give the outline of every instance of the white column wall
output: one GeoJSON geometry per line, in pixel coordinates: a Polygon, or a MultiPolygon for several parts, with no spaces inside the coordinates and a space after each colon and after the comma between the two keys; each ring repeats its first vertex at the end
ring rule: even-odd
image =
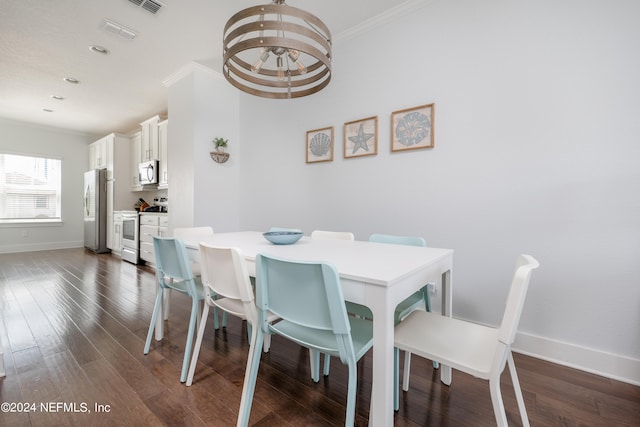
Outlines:
{"type": "Polygon", "coordinates": [[[239,118],[237,93],[221,76],[194,62],[183,69],[169,84],[169,123],[168,130],[169,186],[168,195],[170,203],[169,218],[170,228],[211,225],[216,232],[237,231],[239,224],[239,171],[240,165],[238,129],[239,118]],[[210,152],[215,150],[212,142],[215,137],[223,137],[230,140],[226,151],[230,153],[230,159],[224,164],[215,163],[210,156],[210,152]]]}

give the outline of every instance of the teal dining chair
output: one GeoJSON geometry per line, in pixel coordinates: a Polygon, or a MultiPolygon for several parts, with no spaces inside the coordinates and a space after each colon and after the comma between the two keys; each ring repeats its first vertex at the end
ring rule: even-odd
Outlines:
{"type": "MultiPolygon", "coordinates": [[[[396,325],[411,312],[424,306],[426,311],[430,312],[431,308],[428,288],[425,286],[414,293],[398,304],[394,313],[394,324],[396,325]]],[[[371,242],[426,247],[426,242],[424,238],[417,236],[406,236],[379,234],[371,234],[368,240],[371,242]]],[[[373,315],[370,309],[366,306],[350,302],[346,302],[347,312],[363,318],[372,319],[373,315]]],[[[406,351],[404,361],[403,390],[408,390],[409,386],[411,355],[410,351],[406,351]]],[[[399,351],[395,348],[394,357],[394,383],[398,383],[399,367],[399,351]]],[[[398,408],[399,400],[399,393],[397,389],[394,389],[394,407],[398,408]]],[[[438,369],[440,364],[436,361],[433,361],[433,368],[438,369]]]]}
{"type": "Polygon", "coordinates": [[[188,329],[180,378],[180,382],[186,382],[193,342],[194,333],[200,316],[199,307],[204,298],[204,292],[200,278],[195,277],[192,271],[186,249],[182,241],[175,238],[163,238],[154,236],[153,240],[156,262],[156,270],[157,290],[155,303],[144,349],[144,355],[149,353],[151,343],[158,315],[163,304],[164,291],[173,290],[189,296],[192,301],[188,329]]]}
{"type": "Polygon", "coordinates": [[[342,363],[348,366],[347,404],[345,426],[354,425],[357,381],[357,361],[372,347],[373,341],[372,321],[347,316],[340,279],[336,270],[331,264],[320,262],[308,262],[283,259],[260,253],[256,258],[256,296],[260,328],[255,328],[246,370],[237,426],[247,426],[249,419],[261,355],[261,347],[266,334],[276,334],[293,341],[318,354],[322,352],[339,357],[342,363]],[[278,322],[269,324],[268,317],[270,311],[282,319],[278,322]]]}

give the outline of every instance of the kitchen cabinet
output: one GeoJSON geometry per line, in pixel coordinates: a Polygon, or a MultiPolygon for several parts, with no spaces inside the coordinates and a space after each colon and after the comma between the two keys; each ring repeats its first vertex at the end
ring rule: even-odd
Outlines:
{"type": "Polygon", "coordinates": [[[113,211],[113,231],[112,236],[111,247],[112,253],[120,256],[122,251],[122,228],[123,224],[122,211],[113,211]]]}
{"type": "Polygon", "coordinates": [[[153,246],[153,236],[165,237],[169,237],[168,218],[166,214],[158,213],[140,213],[140,231],[139,235],[140,245],[140,258],[146,262],[155,265],[155,254],[153,246]]]}
{"type": "Polygon", "coordinates": [[[160,117],[157,115],[141,123],[141,162],[159,159],[159,132],[158,125],[160,121],[160,117]]]}
{"type": "Polygon", "coordinates": [[[159,154],[159,178],[158,189],[164,189],[168,188],[168,157],[167,155],[168,151],[168,147],[167,145],[168,141],[167,137],[168,125],[168,120],[162,120],[158,125],[159,154]]]}
{"type": "Polygon", "coordinates": [[[100,169],[107,168],[107,141],[105,137],[89,145],[89,169],[100,169]]]}
{"type": "Polygon", "coordinates": [[[131,135],[130,142],[130,186],[132,191],[137,191],[141,190],[141,186],[139,180],[139,171],[138,166],[141,161],[141,157],[140,153],[141,147],[141,132],[137,132],[131,135]]]}

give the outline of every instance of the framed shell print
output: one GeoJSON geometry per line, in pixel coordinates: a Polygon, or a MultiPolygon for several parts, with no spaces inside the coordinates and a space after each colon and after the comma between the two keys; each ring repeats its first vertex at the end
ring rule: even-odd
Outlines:
{"type": "Polygon", "coordinates": [[[306,162],[311,163],[333,161],[334,141],[334,128],[332,127],[325,128],[307,131],[306,136],[306,162]]]}
{"type": "Polygon", "coordinates": [[[377,136],[378,118],[376,116],[349,122],[344,124],[344,157],[349,158],[373,155],[377,155],[377,136]]]}
{"type": "Polygon", "coordinates": [[[434,148],[434,103],[420,106],[398,111],[392,113],[391,122],[391,152],[428,148],[434,148]]]}

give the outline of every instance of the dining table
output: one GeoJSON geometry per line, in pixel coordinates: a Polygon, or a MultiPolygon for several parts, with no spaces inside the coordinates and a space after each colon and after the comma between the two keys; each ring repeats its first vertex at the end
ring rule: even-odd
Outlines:
{"type": "MultiPolygon", "coordinates": [[[[373,314],[373,346],[372,389],[369,426],[392,426],[394,415],[393,401],[394,385],[394,314],[396,306],[406,298],[430,282],[441,281],[441,314],[450,317],[452,313],[452,272],[453,250],[449,249],[357,241],[316,239],[305,236],[295,243],[288,245],[278,245],[268,242],[259,231],[242,231],[236,232],[217,233],[212,236],[192,237],[182,239],[193,262],[199,262],[199,242],[220,247],[237,247],[246,259],[250,275],[255,276],[255,258],[261,253],[294,260],[327,262],[334,265],[340,277],[345,300],[367,306],[373,314]]],[[[451,381],[451,367],[440,365],[441,382],[449,385],[451,381]]]]}

